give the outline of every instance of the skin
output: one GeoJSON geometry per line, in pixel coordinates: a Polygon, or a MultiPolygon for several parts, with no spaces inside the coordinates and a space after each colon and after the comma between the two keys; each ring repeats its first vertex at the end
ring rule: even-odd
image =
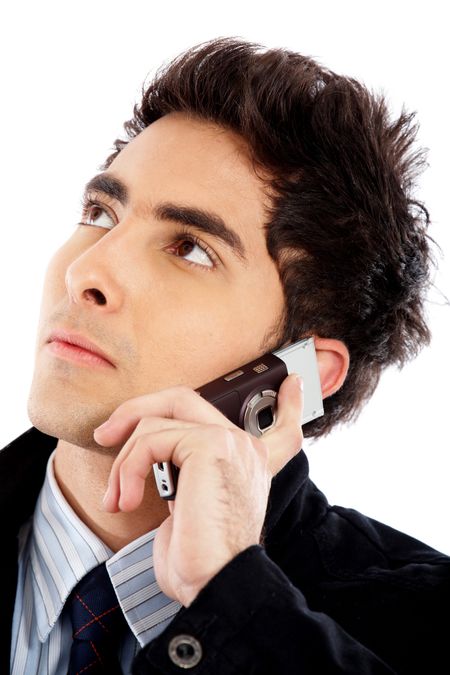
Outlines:
{"type": "MultiPolygon", "coordinates": [[[[302,398],[294,377],[285,379],[279,395],[279,420],[261,441],[236,427],[192,390],[271,350],[285,300],[277,269],[266,249],[263,226],[269,199],[249,160],[245,141],[232,131],[174,112],[152,124],[124,148],[106,171],[126,183],[131,197],[125,207],[112,197],[95,199],[110,213],[93,225],[75,226],[73,234],[50,260],[45,279],[36,344],[35,367],[28,402],[29,421],[42,431],[58,438],[54,467],[59,487],[76,513],[114,552],[145,532],[160,526],[155,544],[155,573],[163,591],[188,605],[202,586],[236,553],[259,540],[272,476],[300,449],[302,440],[300,420],[302,398]],[[196,235],[213,250],[220,260],[216,267],[206,267],[198,248],[182,249],[173,236],[180,226],[150,218],[143,206],[167,199],[215,212],[241,236],[249,256],[248,266],[240,264],[226,247],[207,234],[196,235]],[[51,330],[58,327],[80,332],[109,354],[114,366],[89,367],[52,353],[46,344],[51,330]],[[161,456],[183,466],[174,507],[159,497],[150,468],[161,456]],[[114,426],[106,431],[93,431],[113,414],[114,426]],[[209,563],[202,569],[197,551],[209,563]],[[110,479],[111,489],[102,503],[110,479]]],[[[323,397],[331,395],[344,383],[350,360],[344,342],[314,336],[323,397]]]]}

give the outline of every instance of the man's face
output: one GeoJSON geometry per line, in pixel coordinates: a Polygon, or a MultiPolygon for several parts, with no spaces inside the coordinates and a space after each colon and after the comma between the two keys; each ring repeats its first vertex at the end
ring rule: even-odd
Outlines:
{"type": "Polygon", "coordinates": [[[90,206],[83,220],[91,224],[75,226],[72,237],[53,255],[46,274],[36,346],[35,369],[27,408],[32,423],[44,432],[82,447],[97,447],[92,437],[93,429],[108,418],[118,405],[130,398],[182,383],[194,389],[268,351],[263,342],[278,327],[285,300],[278,272],[267,251],[262,227],[267,217],[263,208],[269,204],[260,179],[255,175],[239,136],[218,126],[173,113],[152,124],[125,147],[103,175],[120,180],[125,189],[113,196],[99,189],[89,190],[89,198],[99,206],[90,206]],[[108,355],[114,366],[87,366],[68,358],[55,355],[47,342],[51,331],[57,328],[75,331],[91,340],[108,355]],[[222,240],[192,225],[194,215],[184,213],[185,223],[181,223],[175,209],[166,207],[168,202],[173,206],[201,210],[220,217],[241,241],[246,253],[246,263],[222,240]],[[211,256],[200,248],[206,246],[214,252],[211,256]],[[199,244],[192,243],[192,235],[198,236],[199,244]]]}

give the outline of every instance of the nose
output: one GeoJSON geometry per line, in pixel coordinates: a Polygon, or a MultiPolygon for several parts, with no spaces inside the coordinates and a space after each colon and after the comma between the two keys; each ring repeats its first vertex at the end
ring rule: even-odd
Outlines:
{"type": "Polygon", "coordinates": [[[117,311],[123,303],[123,288],[118,277],[118,273],[121,267],[117,251],[115,252],[105,245],[107,240],[103,237],[68,265],[65,275],[65,285],[71,302],[81,305],[91,305],[102,307],[103,312],[110,312],[117,311]]]}

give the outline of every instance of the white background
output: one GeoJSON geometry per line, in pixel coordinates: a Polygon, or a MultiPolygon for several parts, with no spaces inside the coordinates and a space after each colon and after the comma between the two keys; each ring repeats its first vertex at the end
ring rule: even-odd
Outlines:
{"type": "MultiPolygon", "coordinates": [[[[443,249],[434,283],[445,295],[450,293],[450,240],[447,205],[449,156],[447,38],[444,3],[283,2],[157,3],[129,1],[111,2],[14,2],[0,16],[1,104],[0,108],[2,204],[0,267],[1,326],[0,334],[1,400],[0,448],[30,427],[26,407],[34,360],[34,345],[44,272],[52,253],[69,237],[77,221],[82,186],[98,169],[131,113],[145,77],[184,49],[204,40],[227,35],[302,52],[340,73],[356,77],[375,90],[384,89],[396,114],[403,105],[418,112],[419,144],[429,148],[428,165],[415,195],[428,206],[433,222],[430,233],[443,249]]],[[[354,425],[334,431],[328,438],[304,447],[310,461],[311,477],[333,503],[352,507],[450,554],[449,505],[449,472],[448,405],[450,309],[435,289],[426,305],[434,341],[401,371],[386,371],[372,400],[354,425]]]]}

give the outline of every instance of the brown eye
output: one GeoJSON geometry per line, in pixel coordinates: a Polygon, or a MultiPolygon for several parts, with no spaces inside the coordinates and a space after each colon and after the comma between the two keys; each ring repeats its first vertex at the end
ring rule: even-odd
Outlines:
{"type": "Polygon", "coordinates": [[[111,216],[107,212],[104,208],[99,205],[95,204],[91,204],[85,208],[84,213],[83,220],[81,224],[111,229],[115,224],[111,216]]]}
{"type": "Polygon", "coordinates": [[[187,236],[186,235],[177,240],[174,245],[174,250],[180,252],[179,256],[191,264],[206,268],[215,268],[212,252],[195,237],[191,235],[187,236]],[[193,260],[183,256],[190,256],[193,255],[193,260]]]}
{"type": "Polygon", "coordinates": [[[95,222],[99,217],[102,214],[103,210],[99,207],[95,205],[89,208],[88,211],[87,219],[86,219],[88,224],[95,224],[95,222]]]}
{"type": "Polygon", "coordinates": [[[188,254],[192,251],[192,249],[195,245],[193,241],[187,240],[183,240],[177,247],[180,251],[182,256],[183,255],[188,254]]]}

